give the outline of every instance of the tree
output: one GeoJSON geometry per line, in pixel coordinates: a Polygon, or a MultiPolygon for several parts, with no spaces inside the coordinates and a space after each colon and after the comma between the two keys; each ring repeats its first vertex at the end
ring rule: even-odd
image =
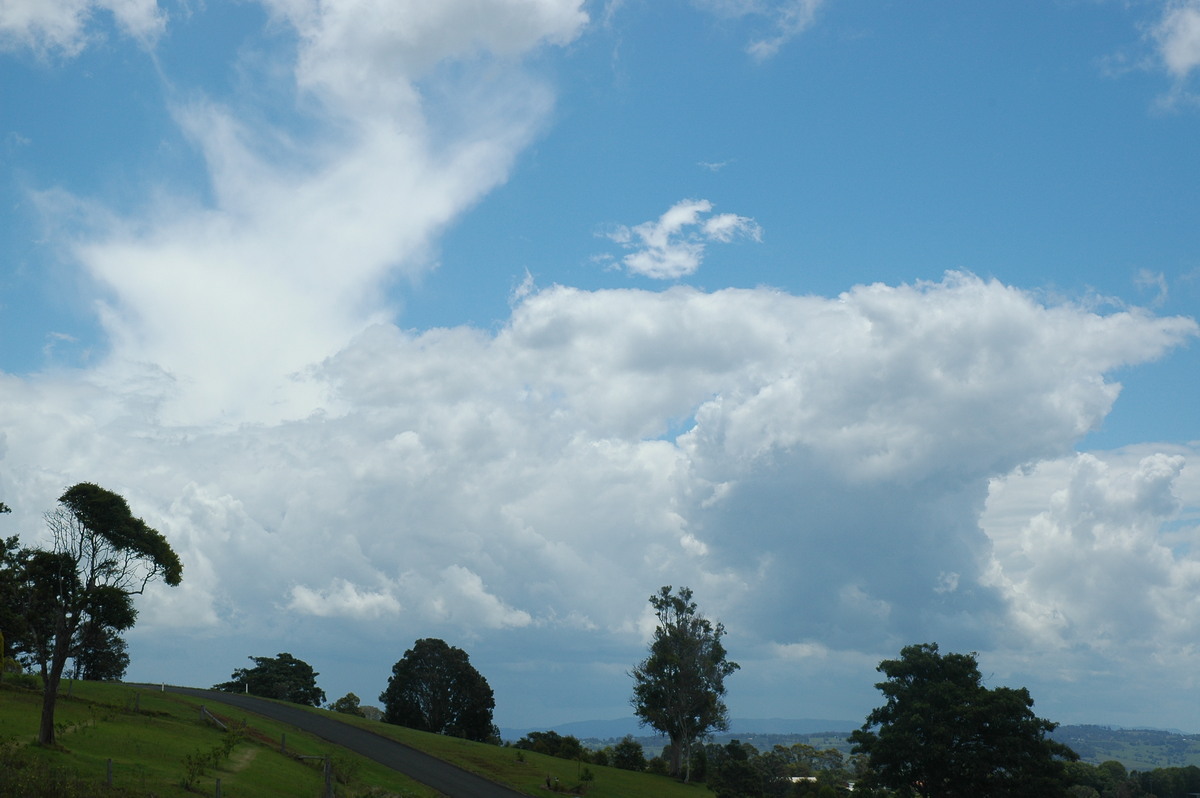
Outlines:
{"type": "Polygon", "coordinates": [[[59,506],[45,516],[53,541],[52,551],[33,551],[30,558],[33,568],[27,572],[36,599],[38,628],[31,631],[31,640],[44,655],[43,707],[38,739],[43,746],[55,744],[54,715],[60,681],[67,659],[72,656],[78,632],[89,620],[111,611],[111,604],[144,592],[145,587],[156,578],[174,587],[181,582],[182,565],[163,535],[132,514],[125,498],[89,482],[70,487],[59,499],[59,506]]]}
{"type": "Polygon", "coordinates": [[[312,706],[319,706],[325,702],[325,692],[316,686],[316,678],[319,674],[307,663],[284,651],[275,657],[247,657],[255,663],[254,667],[237,669],[232,672],[230,681],[215,685],[213,689],[227,692],[246,693],[257,696],[312,706]]]}
{"type": "Polygon", "coordinates": [[[552,730],[543,732],[538,731],[531,732],[513,744],[514,748],[528,750],[562,759],[576,760],[585,758],[586,752],[578,738],[572,735],[563,736],[552,730]]]}
{"type": "Polygon", "coordinates": [[[1079,758],[1068,747],[1044,736],[1058,725],[1035,716],[1028,690],[1002,687],[993,689],[984,688],[974,655],[940,654],[936,643],[905,646],[898,660],[884,660],[877,668],[887,679],[875,685],[886,697],[886,703],[869,714],[863,726],[851,735],[855,753],[865,753],[879,783],[909,797],[914,794],[930,798],[983,795],[999,798],[1063,796],[1063,761],[1079,758]]]}
{"type": "Polygon", "coordinates": [[[612,763],[614,767],[622,769],[640,772],[646,770],[646,760],[642,744],[631,735],[626,735],[613,749],[612,763]]]}
{"type": "Polygon", "coordinates": [[[478,741],[497,741],[499,736],[493,724],[494,695],[486,680],[470,663],[466,652],[439,639],[418,639],[393,667],[387,688],[380,695],[386,722],[416,729],[478,741]]]}
{"type": "Polygon", "coordinates": [[[679,776],[682,761],[687,763],[683,780],[690,781],[692,744],[713,730],[723,730],[728,727],[727,710],[722,699],[726,691],[724,679],[739,668],[737,663],[728,661],[721,639],[726,634],[722,624],[715,625],[699,614],[690,589],[684,586],[673,596],[671,586],[665,586],[649,599],[659,620],[650,648],[649,656],[631,672],[634,682],[633,707],[642,724],[648,725],[669,737],[671,742],[671,775],[679,776]]]}
{"type": "Polygon", "coordinates": [[[114,591],[100,591],[86,621],[79,629],[72,651],[76,677],[88,680],[118,680],[123,677],[129,663],[126,642],[120,637],[119,632],[134,625],[137,615],[131,597],[114,591]]]}
{"type": "Polygon", "coordinates": [[[329,708],[335,712],[361,717],[365,717],[365,713],[361,707],[359,698],[355,693],[351,692],[331,703],[329,708]]]}

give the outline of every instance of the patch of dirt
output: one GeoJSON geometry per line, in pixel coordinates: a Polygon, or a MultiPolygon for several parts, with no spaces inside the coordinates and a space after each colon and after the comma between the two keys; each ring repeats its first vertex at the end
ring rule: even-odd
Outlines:
{"type": "Polygon", "coordinates": [[[228,765],[228,769],[232,772],[239,772],[245,769],[257,756],[261,748],[254,746],[245,746],[242,751],[238,751],[232,756],[228,765]]]}

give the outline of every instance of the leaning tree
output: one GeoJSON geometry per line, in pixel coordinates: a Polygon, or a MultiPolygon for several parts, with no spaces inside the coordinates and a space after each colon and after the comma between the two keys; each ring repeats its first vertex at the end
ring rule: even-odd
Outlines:
{"type": "Polygon", "coordinates": [[[685,782],[690,780],[692,746],[696,740],[714,730],[722,730],[728,727],[727,709],[723,700],[726,690],[723,680],[739,668],[737,663],[729,661],[721,639],[726,631],[721,623],[715,625],[698,613],[690,588],[682,587],[673,595],[671,586],[665,586],[649,599],[659,621],[650,645],[649,656],[631,671],[634,682],[633,707],[641,722],[668,736],[671,742],[671,773],[676,776],[680,774],[682,757],[685,782]]]}
{"type": "Polygon", "coordinates": [[[88,624],[99,622],[110,627],[114,617],[132,621],[132,614],[128,612],[130,597],[142,593],[151,581],[157,578],[174,587],[180,583],[182,572],[180,560],[163,535],[132,514],[124,497],[91,483],[80,483],[68,489],[59,499],[59,506],[44,517],[52,537],[52,550],[32,552],[37,566],[33,572],[39,606],[37,612],[42,624],[39,639],[47,654],[42,713],[38,739],[43,746],[55,744],[54,716],[61,675],[77,641],[77,633],[88,624]]]}

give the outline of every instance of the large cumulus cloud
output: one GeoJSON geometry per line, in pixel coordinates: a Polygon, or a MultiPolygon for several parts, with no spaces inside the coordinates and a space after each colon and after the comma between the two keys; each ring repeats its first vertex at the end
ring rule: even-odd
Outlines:
{"type": "Polygon", "coordinates": [[[153,411],[156,380],[119,392],[83,375],[8,380],[0,413],[6,436],[3,489],[16,508],[46,507],[61,486],[85,477],[122,491],[174,540],[189,568],[184,589],[155,591],[139,630],[188,630],[203,638],[281,640],[319,627],[324,647],[340,650],[433,634],[474,641],[516,675],[526,658],[499,644],[531,633],[562,648],[556,660],[586,663],[571,679],[594,680],[623,704],[624,682],[612,676],[641,644],[646,595],[660,584],[690,584],[730,626],[747,659],[766,673],[814,653],[865,658],[915,639],[937,639],[980,650],[1043,646],[1047,615],[1134,555],[1147,567],[1124,573],[1132,588],[1152,591],[1097,627],[1103,605],[1082,604],[1071,623],[1125,637],[1159,628],[1191,629],[1198,620],[1193,603],[1172,601],[1191,584],[1190,565],[1172,566],[1156,525],[1174,512],[1170,490],[1184,463],[1179,454],[1149,456],[1135,477],[1114,479],[1093,461],[1080,460],[1064,497],[1015,527],[979,528],[990,481],[1027,464],[1062,456],[1105,415],[1120,390],[1105,374],[1159,356],[1195,333],[1194,322],[1131,311],[1103,314],[1075,305],[1046,305],[1025,291],[953,273],[937,284],[859,286],[833,299],[758,290],[583,291],[556,286],[529,294],[495,334],[465,327],[408,333],[389,323],[371,327],[309,375],[332,400],[328,409],[301,419],[237,428],[162,425],[153,411]],[[1087,558],[1066,582],[1054,576],[1073,555],[1087,558]],[[1104,522],[1077,530],[1085,507],[1104,522]]]}

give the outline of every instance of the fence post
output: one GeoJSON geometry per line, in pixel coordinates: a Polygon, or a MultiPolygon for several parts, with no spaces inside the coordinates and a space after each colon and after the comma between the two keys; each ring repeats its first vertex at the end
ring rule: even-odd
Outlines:
{"type": "Polygon", "coordinates": [[[221,778],[215,778],[215,794],[214,798],[222,798],[221,778]]]}
{"type": "Polygon", "coordinates": [[[325,798],[334,798],[332,777],[331,758],[327,755],[324,759],[325,794],[325,798]]]}
{"type": "Polygon", "coordinates": [[[106,786],[111,788],[113,781],[113,763],[111,758],[108,758],[106,765],[106,786]]]}

